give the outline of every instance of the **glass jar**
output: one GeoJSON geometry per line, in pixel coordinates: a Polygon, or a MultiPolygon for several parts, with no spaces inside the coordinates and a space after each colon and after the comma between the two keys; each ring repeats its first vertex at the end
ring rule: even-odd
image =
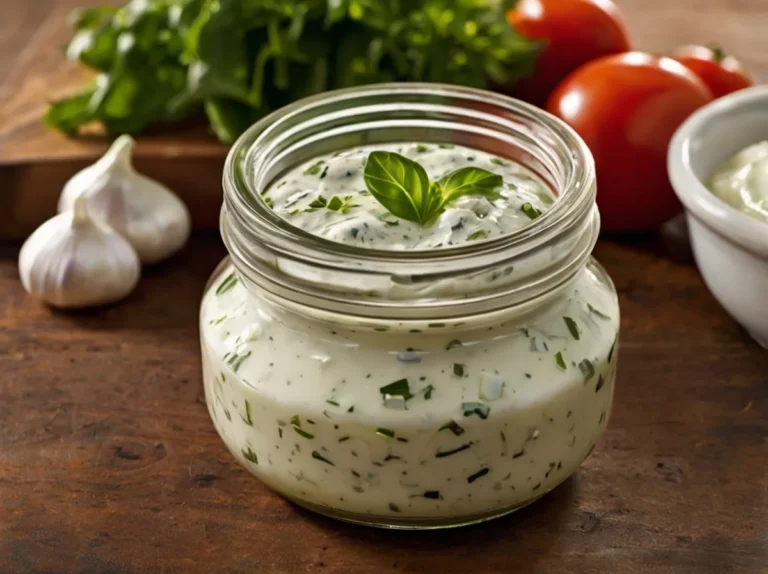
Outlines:
{"type": "Polygon", "coordinates": [[[483,521],[530,504],[568,478],[591,453],[608,420],[613,397],[619,312],[616,293],[607,274],[590,256],[599,231],[593,162],[584,142],[559,120],[529,105],[499,95],[467,88],[429,84],[390,84],[342,90],[306,99],[273,113],[249,129],[230,150],[225,169],[221,232],[231,257],[221,263],[206,288],[201,307],[201,332],[205,395],[216,429],[237,460],[269,487],[302,506],[342,520],[393,528],[440,528],[483,521]],[[336,243],[304,232],[274,214],[260,194],[290,168],[317,156],[356,146],[397,142],[453,143],[507,157],[534,171],[559,196],[551,208],[524,228],[496,238],[427,251],[385,251],[336,243]]]}

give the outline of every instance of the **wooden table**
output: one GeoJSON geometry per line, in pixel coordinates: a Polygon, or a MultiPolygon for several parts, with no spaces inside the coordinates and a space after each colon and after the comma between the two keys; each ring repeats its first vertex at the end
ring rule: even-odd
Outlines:
{"type": "MultiPolygon", "coordinates": [[[[622,300],[622,341],[615,407],[607,433],[578,475],[528,509],[483,525],[447,532],[411,533],[381,531],[341,524],[303,511],[272,494],[233,461],[215,432],[204,405],[198,346],[197,309],[205,280],[225,251],[216,236],[202,234],[170,262],[147,271],[137,291],[124,303],[103,311],[56,313],[25,296],[16,276],[17,243],[0,245],[0,572],[224,572],[376,574],[385,573],[633,573],[708,574],[768,572],[768,357],[716,304],[687,258],[671,257],[659,237],[600,242],[596,254],[614,278],[622,300]]],[[[662,49],[677,42],[718,38],[740,53],[762,79],[768,77],[768,9],[762,0],[623,0],[634,33],[649,48],[662,49]]],[[[0,24],[30,37],[36,31],[31,19],[53,3],[28,0],[0,24]]],[[[13,62],[0,58],[0,81],[6,79],[13,62]]]]}

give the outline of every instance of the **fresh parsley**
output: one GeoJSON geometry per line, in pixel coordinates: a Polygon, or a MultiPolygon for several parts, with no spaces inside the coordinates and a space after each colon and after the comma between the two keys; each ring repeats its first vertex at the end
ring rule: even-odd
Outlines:
{"type": "Polygon", "coordinates": [[[80,9],[72,17],[74,34],[65,55],[94,70],[99,76],[72,96],[51,104],[46,117],[47,125],[66,132],[76,132],[88,123],[99,122],[109,133],[134,133],[158,122],[176,122],[205,112],[214,133],[224,142],[233,142],[245,128],[269,112],[305,96],[332,89],[390,81],[447,82],[483,88],[492,84],[503,85],[531,73],[538,46],[515,32],[505,19],[515,0],[165,0],[131,1],[119,8],[110,6],[80,9]]]}
{"type": "Polygon", "coordinates": [[[366,185],[372,196],[396,217],[417,223],[422,226],[427,225],[443,212],[447,205],[464,196],[471,195],[479,195],[492,200],[500,197],[497,190],[504,183],[501,176],[480,168],[466,167],[453,171],[436,182],[430,180],[423,166],[417,162],[395,152],[375,151],[369,154],[364,171],[364,178],[366,185]]]}

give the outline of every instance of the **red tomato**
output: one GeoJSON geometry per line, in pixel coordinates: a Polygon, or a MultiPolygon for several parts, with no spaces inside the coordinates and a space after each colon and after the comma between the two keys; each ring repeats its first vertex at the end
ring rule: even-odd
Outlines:
{"type": "Polygon", "coordinates": [[[508,21],[519,33],[528,38],[541,40],[546,44],[537,60],[533,76],[520,81],[512,90],[513,95],[542,107],[552,90],[570,73],[582,65],[599,57],[628,51],[630,47],[625,26],[618,10],[611,0],[520,0],[514,9],[508,13],[508,21]]]}
{"type": "Polygon", "coordinates": [[[677,127],[694,111],[712,100],[710,91],[697,76],[677,61],[640,52],[629,53],[606,57],[587,64],[568,77],[554,92],[547,103],[547,109],[573,127],[587,143],[594,157],[597,177],[597,202],[602,218],[602,228],[607,231],[640,231],[654,229],[679,212],[680,206],[668,180],[666,156],[669,142],[677,127]]]}
{"type": "Polygon", "coordinates": [[[702,46],[685,46],[675,50],[670,56],[687,67],[700,77],[709,88],[715,98],[752,86],[753,82],[752,78],[737,59],[724,53],[718,48],[713,48],[702,46]]]}

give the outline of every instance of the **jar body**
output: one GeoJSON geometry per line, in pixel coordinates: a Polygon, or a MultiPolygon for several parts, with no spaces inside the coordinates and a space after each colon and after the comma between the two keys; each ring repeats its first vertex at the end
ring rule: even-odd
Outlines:
{"type": "Polygon", "coordinates": [[[227,259],[214,274],[203,297],[200,319],[205,393],[209,412],[222,439],[239,462],[267,485],[295,502],[336,518],[373,525],[404,528],[446,527],[481,521],[520,508],[548,492],[574,473],[593,449],[609,418],[616,370],[619,311],[616,293],[606,273],[592,259],[557,296],[521,315],[512,313],[491,323],[474,324],[471,318],[443,323],[425,323],[418,328],[395,321],[369,329],[353,321],[330,324],[320,318],[281,309],[241,283],[227,259]]]}

